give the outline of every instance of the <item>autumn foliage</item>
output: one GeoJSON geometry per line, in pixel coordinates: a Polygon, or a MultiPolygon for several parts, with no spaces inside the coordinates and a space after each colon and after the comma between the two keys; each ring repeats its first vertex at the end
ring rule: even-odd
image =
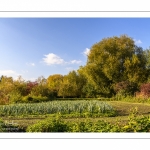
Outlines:
{"type": "Polygon", "coordinates": [[[142,84],[140,87],[140,92],[138,92],[136,93],[136,97],[147,98],[149,98],[150,96],[150,83],[144,83],[146,84],[142,84]]]}

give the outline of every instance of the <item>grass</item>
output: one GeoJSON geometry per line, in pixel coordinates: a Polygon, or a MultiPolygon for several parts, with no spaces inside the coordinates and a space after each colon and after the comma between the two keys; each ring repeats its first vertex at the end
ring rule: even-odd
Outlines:
{"type": "Polygon", "coordinates": [[[116,110],[118,115],[121,116],[125,116],[129,115],[131,109],[136,107],[138,110],[138,114],[141,115],[149,115],[150,113],[150,104],[146,103],[133,103],[129,102],[115,101],[111,101],[107,102],[109,104],[116,110]]]}

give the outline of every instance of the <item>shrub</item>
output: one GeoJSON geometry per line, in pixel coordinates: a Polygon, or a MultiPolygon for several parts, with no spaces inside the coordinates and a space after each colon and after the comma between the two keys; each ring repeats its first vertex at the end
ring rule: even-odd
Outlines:
{"type": "Polygon", "coordinates": [[[150,83],[144,83],[146,84],[142,84],[140,87],[140,92],[136,94],[138,95],[135,96],[140,97],[146,98],[150,97],[150,83]]]}
{"type": "Polygon", "coordinates": [[[27,127],[26,132],[120,132],[122,130],[118,125],[114,125],[110,123],[103,120],[100,120],[96,122],[95,123],[87,119],[83,121],[79,122],[70,122],[64,121],[60,118],[54,119],[50,119],[46,119],[45,120],[37,123],[33,125],[28,126],[28,129],[27,127]]]}
{"type": "Polygon", "coordinates": [[[28,126],[27,130],[25,131],[30,132],[67,132],[68,128],[67,130],[67,123],[66,123],[59,118],[53,119],[49,118],[45,120],[40,122],[33,125],[28,126]]]}
{"type": "Polygon", "coordinates": [[[38,96],[32,96],[28,95],[28,96],[23,97],[22,102],[25,103],[34,103],[47,101],[50,100],[46,97],[38,96]]]}
{"type": "Polygon", "coordinates": [[[137,108],[132,108],[134,109],[130,110],[129,120],[128,120],[127,124],[122,127],[122,132],[150,132],[150,116],[137,116],[138,112],[137,108]]]}
{"type": "Polygon", "coordinates": [[[134,94],[138,89],[137,85],[134,83],[132,83],[128,81],[124,81],[117,83],[114,87],[114,89],[117,94],[121,94],[125,96],[130,95],[134,95],[134,94]]]}

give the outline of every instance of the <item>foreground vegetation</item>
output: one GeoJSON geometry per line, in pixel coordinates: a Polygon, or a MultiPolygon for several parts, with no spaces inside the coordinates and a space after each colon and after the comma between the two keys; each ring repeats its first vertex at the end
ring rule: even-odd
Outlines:
{"type": "Polygon", "coordinates": [[[77,122],[68,122],[64,121],[60,118],[54,119],[49,119],[51,118],[45,119],[45,120],[30,126],[29,125],[26,131],[29,132],[149,132],[150,130],[150,116],[146,117],[141,117],[137,118],[134,113],[131,113],[126,124],[123,125],[118,121],[114,124],[108,122],[104,120],[99,120],[95,122],[93,122],[87,119],[85,121],[77,122]]]}

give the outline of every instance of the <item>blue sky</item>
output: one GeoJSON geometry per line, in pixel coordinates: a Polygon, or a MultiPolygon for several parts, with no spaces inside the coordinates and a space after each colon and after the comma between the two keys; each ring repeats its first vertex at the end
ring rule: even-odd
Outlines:
{"type": "Polygon", "coordinates": [[[93,44],[100,41],[104,38],[115,36],[119,36],[125,34],[134,39],[137,45],[143,47],[143,49],[149,48],[150,44],[150,18],[0,18],[0,75],[12,76],[15,80],[20,74],[25,80],[34,80],[43,75],[46,79],[49,75],[56,74],[60,74],[64,75],[73,69],[76,70],[82,65],[86,64],[87,57],[86,54],[90,49],[93,44]]]}

